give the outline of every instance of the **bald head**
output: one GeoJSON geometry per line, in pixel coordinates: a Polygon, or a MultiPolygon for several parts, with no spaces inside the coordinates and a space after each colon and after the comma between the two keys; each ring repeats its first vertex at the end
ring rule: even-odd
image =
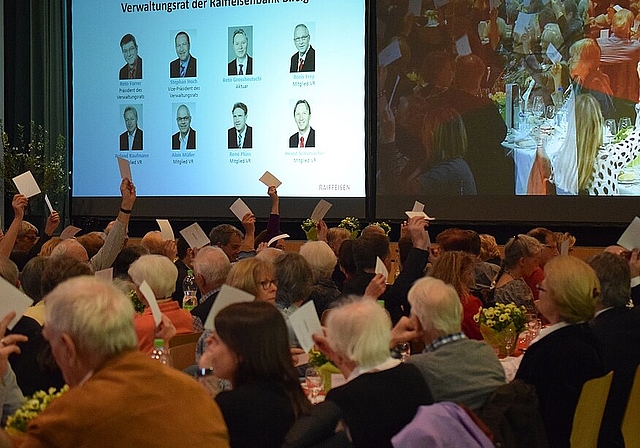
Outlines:
{"type": "Polygon", "coordinates": [[[224,251],[218,247],[208,246],[199,250],[193,262],[193,269],[195,278],[199,288],[203,294],[218,288],[222,286],[226,279],[230,269],[230,263],[228,258],[224,251]]]}
{"type": "Polygon", "coordinates": [[[57,257],[55,256],[65,255],[73,258],[83,263],[85,263],[89,260],[87,251],[77,240],[73,239],[67,239],[62,241],[53,249],[51,253],[51,257],[57,257]]]}

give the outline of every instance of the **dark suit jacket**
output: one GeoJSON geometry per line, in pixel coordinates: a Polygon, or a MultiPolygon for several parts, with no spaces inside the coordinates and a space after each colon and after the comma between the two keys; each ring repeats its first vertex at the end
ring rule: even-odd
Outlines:
{"type": "MultiPolygon", "coordinates": [[[[188,65],[186,70],[185,77],[197,77],[197,62],[196,58],[191,55],[188,65]]],[[[170,63],[170,78],[180,78],[180,60],[176,59],[170,63]]]]}
{"type": "MultiPolygon", "coordinates": [[[[138,57],[138,63],[135,70],[133,79],[142,79],[142,58],[138,57]]],[[[125,64],[120,70],[119,75],[119,79],[121,80],[125,80],[130,79],[128,76],[129,71],[128,66],[128,64],[125,64]]]]}
{"type": "MultiPolygon", "coordinates": [[[[135,134],[133,143],[132,150],[143,150],[143,131],[138,128],[135,134]]],[[[128,150],[128,132],[126,131],[120,135],[120,151],[128,150]]]]}
{"type": "Polygon", "coordinates": [[[583,385],[586,381],[605,375],[608,371],[604,363],[597,337],[586,323],[566,326],[551,333],[530,346],[523,357],[515,378],[535,386],[538,395],[540,413],[545,426],[550,448],[568,448],[574,414],[583,385]]]}
{"type": "MultiPolygon", "coordinates": [[[[196,131],[191,127],[189,133],[187,142],[186,149],[196,149],[196,131]]],[[[172,136],[172,150],[180,150],[180,143],[179,136],[180,132],[178,132],[172,136]]]]}
{"type": "MultiPolygon", "coordinates": [[[[253,72],[253,60],[251,56],[247,56],[247,62],[246,67],[243,67],[244,75],[251,75],[253,72]]],[[[228,75],[230,76],[234,75],[238,75],[237,70],[237,62],[236,64],[237,59],[233,59],[228,65],[228,75]]]]}
{"type": "MultiPolygon", "coordinates": [[[[237,132],[234,126],[228,130],[228,149],[234,149],[238,148],[237,137],[237,132]]],[[[243,143],[243,148],[252,148],[252,127],[247,125],[247,127],[243,143]]]]}
{"type": "MultiPolygon", "coordinates": [[[[311,72],[315,71],[315,51],[312,46],[310,46],[305,59],[303,65],[301,72],[311,72]]],[[[297,52],[291,57],[290,70],[291,73],[298,72],[299,60],[299,52],[297,52]]]]}
{"type": "MultiPolygon", "coordinates": [[[[192,315],[200,318],[202,323],[204,324],[217,297],[218,293],[219,292],[215,292],[215,293],[208,297],[201,303],[194,308],[191,312],[192,315]]],[[[199,289],[198,292],[200,294],[199,289]]]]}
{"type": "MultiPolygon", "coordinates": [[[[311,127],[307,138],[307,140],[304,144],[305,147],[315,147],[315,130],[311,127]]],[[[289,142],[289,146],[290,148],[294,148],[299,146],[299,131],[291,136],[289,142]]]]}
{"type": "Polygon", "coordinates": [[[640,309],[630,310],[623,306],[610,309],[601,313],[590,322],[591,327],[605,349],[603,355],[608,369],[613,370],[614,374],[601,426],[599,446],[624,447],[620,427],[636,370],[640,362],[640,309]]]}

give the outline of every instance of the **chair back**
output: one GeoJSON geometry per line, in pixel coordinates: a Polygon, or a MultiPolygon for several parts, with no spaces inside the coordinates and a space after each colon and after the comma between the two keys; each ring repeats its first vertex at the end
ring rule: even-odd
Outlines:
{"type": "Polygon", "coordinates": [[[640,420],[640,365],[636,371],[634,380],[621,427],[626,448],[640,448],[640,429],[638,429],[638,423],[640,420]]]}
{"type": "Polygon", "coordinates": [[[178,334],[171,339],[169,343],[169,353],[171,357],[173,367],[181,371],[195,364],[195,358],[197,343],[202,333],[201,331],[192,333],[178,334]]]}
{"type": "Polygon", "coordinates": [[[570,444],[572,448],[597,448],[598,444],[598,439],[603,415],[613,376],[612,371],[602,377],[592,379],[584,383],[574,415],[570,440],[570,444]]]}

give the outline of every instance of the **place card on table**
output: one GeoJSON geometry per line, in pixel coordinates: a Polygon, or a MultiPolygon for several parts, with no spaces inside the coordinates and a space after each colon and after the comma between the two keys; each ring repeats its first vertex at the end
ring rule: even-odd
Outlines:
{"type": "Polygon", "coordinates": [[[204,323],[204,329],[211,331],[215,331],[215,318],[220,311],[230,305],[237,303],[251,302],[255,300],[254,296],[246,292],[228,285],[223,285],[218,293],[211,309],[204,323]]]}
{"type": "Polygon", "coordinates": [[[18,190],[20,194],[24,195],[27,198],[33,197],[41,192],[41,191],[36,181],[30,170],[17,176],[12,179],[18,190]]]}
{"type": "Polygon", "coordinates": [[[28,307],[32,305],[33,300],[10,283],[5,280],[4,278],[0,277],[0,296],[3,298],[0,301],[0,319],[2,319],[8,314],[13,311],[15,311],[16,315],[6,327],[11,330],[22,316],[28,307]]]}
{"type": "Polygon", "coordinates": [[[210,244],[210,240],[204,232],[198,223],[195,223],[181,230],[180,233],[192,249],[198,249],[209,244],[210,244]]]}
{"type": "Polygon", "coordinates": [[[81,228],[71,225],[69,225],[61,232],[60,237],[63,240],[68,239],[74,237],[80,230],[81,232],[81,228]]]}
{"type": "Polygon", "coordinates": [[[304,352],[307,353],[313,348],[314,344],[312,337],[313,334],[323,334],[322,328],[318,317],[316,308],[313,301],[309,301],[289,316],[289,321],[299,343],[304,352]]]}

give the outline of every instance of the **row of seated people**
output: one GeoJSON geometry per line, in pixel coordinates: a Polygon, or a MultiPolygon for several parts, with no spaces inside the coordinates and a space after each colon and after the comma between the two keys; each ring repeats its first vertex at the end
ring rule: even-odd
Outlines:
{"type": "MultiPolygon", "coordinates": [[[[482,339],[472,318],[482,303],[476,291],[493,288],[493,301],[522,303],[549,323],[523,356],[516,378],[536,387],[543,430],[539,433],[540,445],[568,446],[573,414],[583,382],[614,369],[614,388],[602,427],[602,439],[621,442],[620,425],[637,360],[638,309],[628,310],[631,280],[640,270],[639,252],[597,255],[588,265],[572,256],[559,256],[556,235],[541,228],[508,241],[501,267],[480,260],[481,238],[475,232],[452,228],[436,236],[439,252],[430,245],[426,219],[410,218],[400,243],[402,269],[392,286],[375,269],[377,257],[390,267],[390,242],[379,227],[369,227],[354,241],[340,230],[318,223],[319,241],[305,243],[297,253],[262,245],[253,252],[257,240],[226,224],[211,231],[212,247],[178,249],[175,242],[162,242],[154,232],[142,240],[147,246],[123,247],[124,232],[111,234],[128,223],[135,198],[135,187],[124,180],[122,209],[102,248],[92,258],[75,239],[61,241],[49,255],[28,260],[20,276],[24,290],[38,301],[0,342],[0,361],[6,410],[37,388],[67,384],[72,388],[31,423],[25,435],[12,441],[18,446],[87,446],[138,445],[180,446],[306,446],[307,428],[322,428],[336,446],[390,446],[411,435],[413,417],[432,418],[433,412],[418,412],[420,407],[448,401],[466,406],[472,414],[487,415],[492,395],[506,384],[505,372],[494,352],[482,339]],[[314,336],[317,347],[330,358],[348,382],[328,392],[324,405],[312,406],[303,393],[292,359],[300,354],[288,323],[288,315],[308,300],[313,300],[320,315],[326,310],[324,334],[314,336]],[[255,302],[228,306],[215,317],[215,333],[205,333],[193,362],[214,373],[224,390],[206,390],[192,381],[152,362],[146,354],[154,337],[169,340],[177,333],[198,332],[224,283],[254,294],[255,302]],[[178,278],[179,263],[193,270],[200,293],[199,304],[190,314],[171,298],[178,278]],[[148,310],[134,316],[132,297],[143,280],[148,283],[165,315],[157,328],[148,310]],[[403,363],[390,357],[390,350],[397,342],[414,340],[424,349],[403,363]],[[109,265],[114,265],[115,287],[88,275],[109,265]],[[171,423],[157,433],[158,415],[172,415],[171,423]],[[334,433],[336,421],[342,420],[349,431],[334,433]],[[375,301],[384,300],[386,313],[375,301]],[[27,342],[19,335],[31,331],[27,342]]],[[[0,244],[4,279],[19,286],[17,267],[8,260],[27,201],[19,195],[14,201],[15,218],[0,244]]],[[[278,233],[277,191],[269,189],[273,212],[268,222],[278,233]]],[[[256,227],[254,216],[243,219],[246,234],[256,227]]],[[[500,256],[493,248],[486,251],[485,258],[500,256]]]]}

